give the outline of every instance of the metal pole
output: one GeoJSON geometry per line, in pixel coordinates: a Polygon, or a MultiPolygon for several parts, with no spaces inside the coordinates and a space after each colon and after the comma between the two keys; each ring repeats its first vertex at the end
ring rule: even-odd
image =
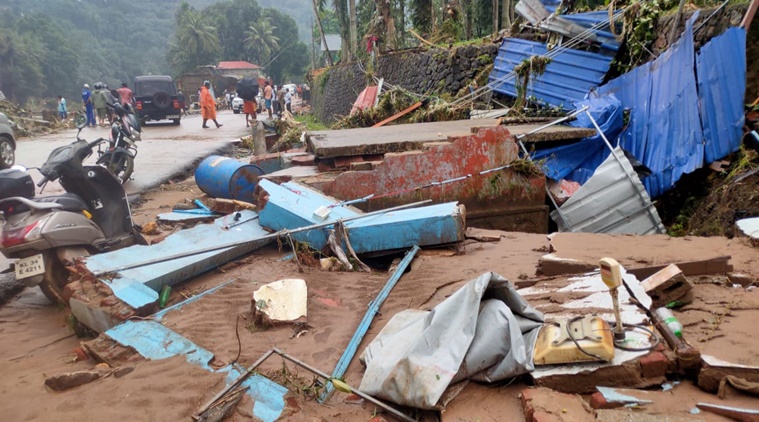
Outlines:
{"type": "MultiPolygon", "coordinates": [[[[382,289],[370,304],[364,316],[357,329],[334,369],[332,374],[332,378],[340,379],[344,374],[357,351],[360,344],[367,332],[374,318],[382,304],[401,277],[419,250],[419,246],[415,245],[412,249],[408,251],[382,289]]],[[[329,381],[325,387],[325,391],[319,399],[320,403],[326,401],[330,396],[334,390],[334,385],[329,381]]]]}
{"type": "MultiPolygon", "coordinates": [[[[353,393],[360,397],[393,414],[405,421],[414,422],[416,421],[403,413],[362,392],[344,383],[351,391],[353,393]]],[[[288,355],[276,348],[271,349],[283,358],[290,361],[295,364],[300,366],[321,377],[328,381],[333,380],[330,376],[306,363],[288,355]]]]}
{"type": "Polygon", "coordinates": [[[658,227],[659,223],[657,221],[656,217],[650,209],[650,200],[646,202],[646,198],[638,187],[635,180],[625,167],[623,163],[616,153],[613,147],[604,134],[595,120],[594,120],[589,111],[586,111],[586,114],[607,146],[611,151],[611,155],[615,158],[625,174],[632,184],[642,203],[645,207],[655,227],[658,227]]]}
{"type": "Polygon", "coordinates": [[[274,349],[268,351],[244,372],[234,381],[217,394],[207,402],[196,412],[191,416],[195,421],[200,420],[200,415],[210,408],[212,405],[230,391],[235,388],[245,380],[259,366],[274,353],[274,349]]]}
{"type": "Polygon", "coordinates": [[[247,241],[230,243],[169,256],[118,267],[93,273],[96,276],[108,273],[117,272],[173,260],[228,248],[266,240],[287,234],[291,234],[323,227],[333,225],[341,221],[348,222],[399,210],[413,207],[432,202],[430,199],[397,206],[335,221],[325,222],[303,227],[290,230],[285,229],[260,237],[247,241]]]}

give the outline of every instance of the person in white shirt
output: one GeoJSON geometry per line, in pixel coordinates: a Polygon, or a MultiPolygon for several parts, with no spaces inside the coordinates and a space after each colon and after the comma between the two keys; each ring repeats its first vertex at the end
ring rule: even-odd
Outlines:
{"type": "Polygon", "coordinates": [[[285,95],[284,97],[286,110],[292,114],[292,110],[291,106],[292,100],[292,92],[289,91],[289,89],[286,89],[285,95]]]}

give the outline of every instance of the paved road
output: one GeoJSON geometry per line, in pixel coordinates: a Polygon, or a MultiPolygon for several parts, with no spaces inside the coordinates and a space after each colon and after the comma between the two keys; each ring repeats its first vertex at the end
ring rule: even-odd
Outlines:
{"type": "MultiPolygon", "coordinates": [[[[184,117],[179,126],[161,122],[149,123],[145,127],[141,136],[142,141],[138,143],[138,154],[135,160],[135,169],[131,180],[124,185],[129,194],[141,192],[159,185],[174,176],[181,173],[196,160],[201,159],[227,146],[233,141],[249,133],[245,126],[244,115],[236,115],[229,111],[220,111],[217,120],[224,125],[218,129],[209,121],[210,129],[201,129],[202,121],[199,115],[184,117]]],[[[76,129],[63,132],[19,140],[16,153],[16,163],[28,167],[40,167],[54,148],[71,143],[76,139],[76,129]]],[[[80,136],[89,141],[101,137],[108,138],[109,127],[84,128],[80,136]]],[[[43,193],[54,193],[63,192],[59,184],[50,182],[43,193]]],[[[29,170],[36,182],[42,176],[35,170],[29,170]]],[[[94,153],[85,163],[94,163],[96,158],[94,153]]]]}

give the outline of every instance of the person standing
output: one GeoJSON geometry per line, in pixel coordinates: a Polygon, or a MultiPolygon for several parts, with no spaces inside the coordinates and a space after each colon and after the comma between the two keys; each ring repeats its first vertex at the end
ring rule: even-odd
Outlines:
{"type": "Polygon", "coordinates": [[[92,94],[89,85],[85,83],[83,86],[82,97],[83,102],[85,106],[86,120],[86,125],[92,127],[96,126],[93,103],[92,100],[92,94]]]}
{"type": "Polygon", "coordinates": [[[289,91],[289,87],[288,89],[285,89],[284,100],[285,104],[285,108],[288,112],[292,114],[292,110],[291,105],[292,101],[293,93],[289,91]]]}
{"type": "Polygon", "coordinates": [[[217,128],[224,126],[216,121],[216,104],[214,99],[210,91],[211,82],[205,82],[204,86],[201,89],[200,98],[201,112],[203,121],[202,128],[209,128],[206,124],[208,120],[213,120],[217,128]]]}
{"type": "Polygon", "coordinates": [[[256,105],[255,101],[243,100],[243,111],[245,115],[246,123],[246,127],[250,126],[249,116],[252,116],[253,123],[257,120],[256,105]]]}
{"type": "Polygon", "coordinates": [[[133,97],[133,93],[128,87],[127,82],[122,82],[121,87],[116,91],[119,93],[120,99],[122,106],[124,106],[128,104],[132,104],[133,97]]]}
{"type": "Polygon", "coordinates": [[[105,120],[107,115],[106,112],[107,96],[104,87],[103,83],[96,83],[94,86],[95,90],[92,95],[92,99],[94,107],[97,113],[98,125],[103,126],[105,125],[105,120]]]}
{"type": "Polygon", "coordinates": [[[268,79],[265,83],[264,94],[265,108],[267,109],[269,118],[271,119],[272,117],[272,106],[273,90],[271,85],[268,79]]]}
{"type": "Polygon", "coordinates": [[[277,113],[280,117],[281,116],[284,110],[285,104],[285,89],[281,86],[280,86],[277,92],[277,97],[278,109],[277,113]]]}
{"type": "Polygon", "coordinates": [[[59,116],[61,120],[65,120],[68,118],[68,114],[66,101],[63,97],[59,95],[58,98],[58,110],[59,116]]]}
{"type": "Polygon", "coordinates": [[[226,104],[225,104],[230,110],[232,107],[232,96],[230,92],[226,90],[225,95],[225,100],[226,104]]]}

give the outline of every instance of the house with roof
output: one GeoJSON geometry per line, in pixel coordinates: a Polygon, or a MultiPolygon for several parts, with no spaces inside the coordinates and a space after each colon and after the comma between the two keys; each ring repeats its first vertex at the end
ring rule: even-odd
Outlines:
{"type": "Polygon", "coordinates": [[[232,77],[236,79],[240,79],[247,76],[258,78],[260,75],[261,66],[244,61],[220,61],[216,69],[219,75],[225,77],[232,77]]]}

